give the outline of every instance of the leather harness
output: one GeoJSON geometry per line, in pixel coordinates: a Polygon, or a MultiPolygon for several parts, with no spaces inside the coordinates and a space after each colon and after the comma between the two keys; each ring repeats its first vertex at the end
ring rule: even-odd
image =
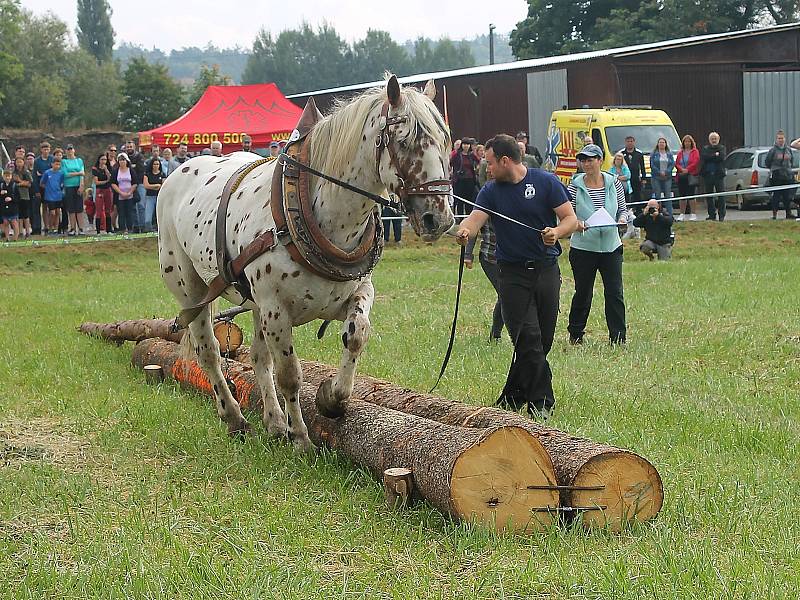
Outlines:
{"type": "MultiPolygon", "coordinates": [[[[272,250],[280,243],[285,247],[292,260],[325,279],[338,282],[359,279],[370,273],[380,258],[383,248],[382,223],[376,210],[371,213],[360,242],[354,250],[346,251],[333,244],[323,233],[314,217],[309,192],[309,171],[374,200],[396,208],[397,203],[381,198],[311,169],[308,165],[311,136],[315,124],[322,118],[312,98],[308,101],[291,141],[277,160],[272,177],[270,204],[275,227],[259,235],[232,260],[227,249],[226,220],[230,198],[247,175],[259,167],[274,160],[270,158],[260,159],[242,166],[226,181],[217,211],[216,226],[216,250],[218,274],[209,284],[208,290],[200,302],[181,311],[172,328],[176,330],[187,327],[209,304],[233,285],[245,300],[252,300],[252,294],[243,270],[256,258],[272,250]]],[[[376,170],[379,174],[382,153],[385,148],[400,183],[396,190],[402,207],[410,195],[440,195],[452,193],[450,181],[445,179],[431,180],[407,188],[392,140],[391,126],[406,121],[406,116],[389,117],[390,103],[387,99],[382,107],[376,144],[376,170]]]]}

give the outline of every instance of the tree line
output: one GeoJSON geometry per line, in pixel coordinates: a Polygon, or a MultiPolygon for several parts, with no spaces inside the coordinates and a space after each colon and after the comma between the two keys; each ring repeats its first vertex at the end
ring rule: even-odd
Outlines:
{"type": "Polygon", "coordinates": [[[511,47],[516,59],[535,58],[661,41],[671,39],[742,30],[758,26],[788,23],[800,20],[800,3],[795,0],[560,0],[528,0],[528,16],[511,32],[511,47]]]}
{"type": "MultiPolygon", "coordinates": [[[[75,31],[78,44],[71,43],[70,26],[50,13],[38,16],[22,8],[20,0],[0,0],[0,123],[7,128],[93,128],[111,126],[140,131],[169,122],[193,105],[209,85],[224,85],[233,82],[230,71],[241,49],[191,48],[169,53],[184,62],[180,82],[169,72],[164,52],[122,44],[114,51],[115,39],[108,0],[77,0],[78,15],[75,31]]],[[[510,34],[510,48],[517,59],[554,55],[744,29],[756,26],[800,20],[798,0],[558,0],[528,0],[528,15],[510,34]]],[[[241,72],[241,83],[275,82],[285,94],[379,80],[386,69],[401,75],[457,69],[477,64],[469,42],[420,38],[400,45],[385,31],[369,30],[363,39],[347,43],[330,24],[314,27],[308,24],[273,35],[262,28],[254,40],[241,72]]],[[[498,60],[509,59],[503,37],[498,35],[498,60]]],[[[482,55],[487,45],[486,35],[477,37],[473,45],[482,55]]]]}

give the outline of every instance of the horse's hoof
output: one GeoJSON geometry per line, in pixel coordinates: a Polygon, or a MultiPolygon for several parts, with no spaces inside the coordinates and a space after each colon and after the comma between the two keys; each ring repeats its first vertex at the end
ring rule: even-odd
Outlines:
{"type": "Polygon", "coordinates": [[[241,441],[245,441],[247,436],[252,433],[252,428],[248,422],[244,419],[241,419],[238,423],[232,424],[228,424],[228,435],[232,438],[241,441]]]}
{"type": "Polygon", "coordinates": [[[312,454],[317,450],[316,446],[307,438],[304,439],[296,438],[292,440],[293,447],[296,451],[301,453],[312,454]]]}
{"type": "Polygon", "coordinates": [[[269,436],[277,438],[282,438],[286,436],[288,428],[286,421],[282,423],[265,422],[264,425],[269,436]]]}
{"type": "Polygon", "coordinates": [[[332,419],[338,419],[344,415],[344,402],[337,401],[333,392],[333,378],[328,378],[321,383],[317,391],[315,399],[315,405],[322,416],[332,419]]]}

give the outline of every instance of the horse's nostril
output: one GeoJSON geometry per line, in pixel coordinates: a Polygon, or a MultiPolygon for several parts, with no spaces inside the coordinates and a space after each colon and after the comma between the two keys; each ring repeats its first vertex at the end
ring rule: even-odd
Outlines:
{"type": "Polygon", "coordinates": [[[422,218],[422,223],[424,228],[429,231],[434,231],[437,227],[437,221],[432,213],[425,213],[422,218]]]}

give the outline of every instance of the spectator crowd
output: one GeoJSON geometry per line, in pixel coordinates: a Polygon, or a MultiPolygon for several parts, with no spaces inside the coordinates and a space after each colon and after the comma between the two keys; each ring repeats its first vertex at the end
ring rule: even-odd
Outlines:
{"type": "MultiPolygon", "coordinates": [[[[15,148],[13,157],[4,168],[0,189],[0,208],[2,212],[2,237],[9,242],[41,235],[47,237],[145,233],[157,231],[156,208],[160,188],[170,173],[196,154],[222,156],[222,144],[217,142],[195,154],[189,153],[187,144],[181,144],[174,150],[153,145],[146,154],[137,148],[136,141],[130,138],[120,149],[116,144],[109,144],[105,151],[89,162],[79,157],[73,144],[53,148],[48,140],[40,143],[37,154],[20,145],[15,148]]],[[[242,140],[244,151],[254,152],[251,138],[245,135],[242,140]]],[[[281,149],[279,142],[272,142],[268,150],[270,156],[277,156],[281,149]]]]}

